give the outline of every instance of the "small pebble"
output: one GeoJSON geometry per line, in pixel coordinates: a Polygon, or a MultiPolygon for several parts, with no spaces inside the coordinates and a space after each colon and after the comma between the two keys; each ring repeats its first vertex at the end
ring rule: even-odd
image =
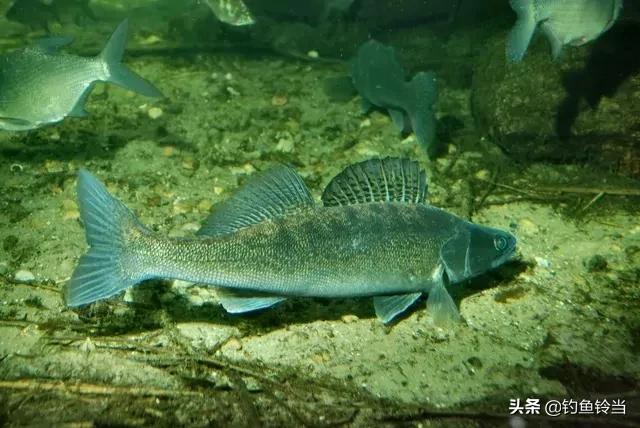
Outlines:
{"type": "Polygon", "coordinates": [[[538,266],[544,269],[549,269],[551,266],[551,262],[548,260],[544,258],[537,256],[534,257],[534,258],[537,265],[538,266]]]}
{"type": "Polygon", "coordinates": [[[199,212],[203,212],[207,213],[210,212],[213,203],[211,200],[207,199],[203,199],[198,202],[197,206],[196,206],[199,212]]]}
{"type": "Polygon", "coordinates": [[[242,343],[236,338],[230,338],[232,339],[228,340],[225,346],[227,348],[230,350],[234,351],[238,351],[242,349],[242,343]]]}
{"type": "Polygon", "coordinates": [[[199,223],[191,222],[190,223],[186,223],[180,227],[180,231],[186,233],[191,233],[191,234],[195,233],[200,230],[201,226],[199,223]]]}
{"type": "Polygon", "coordinates": [[[486,169],[479,170],[481,171],[476,172],[475,177],[481,180],[483,180],[485,181],[490,179],[490,171],[486,169]]]}
{"type": "Polygon", "coordinates": [[[285,95],[281,94],[277,94],[272,97],[271,102],[272,106],[274,106],[278,107],[286,105],[288,101],[288,99],[285,95]]]}
{"type": "Polygon", "coordinates": [[[288,138],[280,138],[275,147],[275,150],[286,153],[289,153],[293,151],[294,147],[294,143],[292,139],[288,138]]]}
{"type": "Polygon", "coordinates": [[[341,319],[343,322],[349,324],[349,323],[353,323],[359,320],[359,317],[355,315],[352,314],[342,315],[341,319]]]}
{"type": "Polygon", "coordinates": [[[539,227],[532,221],[528,219],[521,219],[519,222],[518,229],[520,232],[526,235],[534,235],[538,233],[539,231],[539,227]]]}
{"type": "Polygon", "coordinates": [[[151,107],[147,112],[149,117],[154,120],[159,118],[163,115],[163,111],[161,108],[157,107],[151,107]]]}
{"type": "Polygon", "coordinates": [[[88,336],[85,340],[79,347],[82,352],[88,353],[92,352],[95,348],[95,346],[92,342],[88,336]]]}
{"type": "Polygon", "coordinates": [[[202,306],[205,302],[205,299],[201,296],[197,295],[193,294],[195,295],[189,295],[188,298],[190,305],[198,307],[198,306],[202,306]]]}
{"type": "Polygon", "coordinates": [[[195,159],[191,158],[185,158],[182,162],[181,164],[184,169],[189,170],[191,171],[196,169],[197,165],[197,163],[195,159]]]}
{"type": "Polygon", "coordinates": [[[14,275],[14,281],[18,282],[19,283],[30,283],[34,281],[35,281],[35,275],[29,271],[25,270],[18,270],[14,275]]]}
{"type": "Polygon", "coordinates": [[[232,96],[239,96],[240,94],[240,92],[236,90],[236,89],[231,86],[228,86],[226,89],[228,93],[232,96]]]}
{"type": "Polygon", "coordinates": [[[166,146],[162,148],[162,155],[166,157],[171,157],[175,155],[177,151],[175,147],[173,146],[166,146]]]}

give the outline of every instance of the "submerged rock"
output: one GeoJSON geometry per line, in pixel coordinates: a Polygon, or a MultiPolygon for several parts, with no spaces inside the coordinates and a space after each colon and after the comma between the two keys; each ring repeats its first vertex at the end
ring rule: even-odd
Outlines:
{"type": "Polygon", "coordinates": [[[588,160],[607,167],[614,165],[620,172],[640,177],[640,59],[640,45],[629,41],[640,39],[640,23],[632,21],[620,23],[595,42],[585,47],[568,49],[559,61],[551,60],[546,43],[540,41],[536,42],[523,62],[515,65],[505,65],[505,35],[498,35],[487,43],[487,48],[478,59],[473,82],[472,107],[476,121],[480,128],[491,136],[509,155],[522,160],[573,161],[588,160]]]}

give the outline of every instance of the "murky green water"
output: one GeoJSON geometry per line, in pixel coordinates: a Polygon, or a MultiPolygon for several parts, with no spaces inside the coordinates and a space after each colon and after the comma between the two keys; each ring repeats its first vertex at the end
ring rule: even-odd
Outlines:
{"type": "MultiPolygon", "coordinates": [[[[516,18],[506,1],[471,2],[375,1],[245,1],[254,23],[238,27],[219,20],[205,1],[0,0],[0,51],[7,54],[49,35],[74,36],[64,52],[84,56],[97,56],[118,24],[128,16],[130,32],[123,63],[157,87],[165,98],[148,98],[110,84],[98,83],[86,101],[87,118],[72,117],[27,132],[0,131],[0,423],[8,425],[297,426],[316,425],[377,426],[519,426],[520,418],[535,426],[548,423],[554,411],[544,405],[571,399],[584,403],[574,413],[568,400],[560,411],[568,424],[631,426],[638,423],[640,256],[640,70],[638,5],[628,0],[613,27],[583,47],[567,46],[554,62],[545,35],[534,38],[521,62],[507,64],[504,46],[516,18]],[[371,299],[293,299],[273,308],[247,315],[230,315],[220,306],[214,288],[178,282],[150,281],[111,299],[73,310],[66,307],[61,294],[86,246],[76,195],[76,172],[83,167],[93,173],[153,230],[170,236],[193,236],[209,213],[255,173],[281,162],[296,168],[317,200],[330,179],[354,162],[387,155],[415,159],[427,171],[430,203],[471,221],[509,231],[518,238],[518,259],[471,281],[449,287],[463,320],[458,325],[440,326],[433,323],[423,297],[396,322],[386,326],[376,318],[371,299]],[[435,155],[429,157],[409,129],[399,132],[385,108],[363,114],[360,96],[348,87],[334,85],[349,74],[349,60],[369,37],[393,48],[408,78],[422,71],[433,71],[438,79],[435,155]],[[520,414],[515,399],[540,405],[539,415],[520,414]],[[604,398],[611,405],[606,413],[589,412],[588,402],[602,410],[604,398]]],[[[29,103],[42,103],[46,98],[41,90],[29,103]]],[[[0,92],[0,124],[4,118],[0,92]]]]}

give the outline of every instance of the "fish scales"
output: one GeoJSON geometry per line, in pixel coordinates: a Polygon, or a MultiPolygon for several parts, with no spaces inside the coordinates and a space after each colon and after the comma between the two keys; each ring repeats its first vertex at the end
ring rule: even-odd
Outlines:
{"type": "Polygon", "coordinates": [[[155,263],[154,275],[161,277],[174,277],[193,282],[265,291],[283,295],[302,296],[350,297],[423,290],[428,290],[441,245],[447,240],[448,226],[452,226],[452,217],[428,205],[371,204],[341,207],[321,207],[311,210],[304,210],[289,216],[260,224],[223,238],[194,240],[157,238],[147,239],[150,258],[145,264],[155,263]]]}

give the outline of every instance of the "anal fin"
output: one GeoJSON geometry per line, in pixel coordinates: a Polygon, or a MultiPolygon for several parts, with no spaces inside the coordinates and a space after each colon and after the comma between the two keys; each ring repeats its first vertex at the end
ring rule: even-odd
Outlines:
{"type": "Polygon", "coordinates": [[[379,296],[374,297],[374,306],[377,317],[384,323],[386,324],[393,320],[398,315],[403,312],[417,300],[422,293],[420,292],[414,292],[416,293],[403,294],[399,295],[379,296]]]}
{"type": "Polygon", "coordinates": [[[250,312],[267,308],[286,300],[286,297],[270,295],[270,294],[251,291],[224,289],[221,288],[217,290],[218,298],[221,304],[228,313],[241,313],[250,312]]]}
{"type": "Polygon", "coordinates": [[[12,131],[17,131],[28,130],[33,129],[37,127],[37,125],[27,120],[12,117],[0,116],[0,129],[12,131]]]}

